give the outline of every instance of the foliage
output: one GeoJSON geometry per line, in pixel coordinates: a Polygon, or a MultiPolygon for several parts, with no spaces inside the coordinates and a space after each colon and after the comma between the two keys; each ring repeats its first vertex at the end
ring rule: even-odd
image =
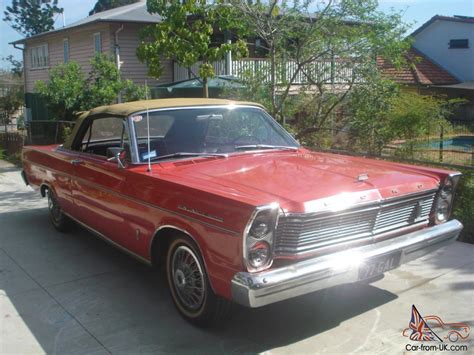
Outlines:
{"type": "Polygon", "coordinates": [[[24,103],[24,96],[23,83],[21,77],[17,75],[13,68],[11,72],[3,71],[0,72],[0,91],[3,93],[0,96],[0,111],[3,117],[1,117],[2,124],[9,124],[11,116],[17,112],[24,103]]]}
{"type": "Polygon", "coordinates": [[[375,59],[376,55],[383,55],[391,58],[394,63],[402,63],[404,51],[411,45],[404,37],[407,26],[402,23],[400,13],[383,14],[377,10],[377,0],[337,0],[327,1],[311,0],[300,2],[280,1],[276,0],[252,2],[231,0],[235,13],[250,31],[263,41],[261,46],[267,54],[268,66],[261,68],[266,74],[267,79],[260,82],[260,86],[266,86],[266,90],[257,90],[267,95],[262,103],[272,102],[268,109],[280,122],[289,114],[296,116],[297,138],[307,140],[312,134],[319,132],[349,98],[349,94],[357,84],[371,79],[376,71],[375,59]],[[295,84],[302,80],[304,85],[298,85],[298,92],[295,92],[295,84]],[[292,69],[289,73],[287,63],[291,63],[292,69]],[[298,109],[304,110],[298,114],[298,109]]]}
{"type": "Polygon", "coordinates": [[[15,59],[13,55],[9,55],[9,56],[2,58],[2,60],[8,62],[10,65],[10,70],[12,75],[16,77],[21,78],[23,75],[23,64],[22,62],[15,59]]]}
{"type": "Polygon", "coordinates": [[[7,119],[5,123],[8,124],[10,120],[9,118],[23,106],[24,102],[24,95],[22,86],[11,86],[7,91],[5,95],[0,96],[0,110],[5,114],[7,119]]]}
{"type": "Polygon", "coordinates": [[[200,0],[191,0],[183,2],[179,0],[147,0],[147,8],[150,13],[157,14],[162,18],[160,23],[146,27],[142,33],[142,41],[137,51],[138,57],[149,65],[151,76],[159,77],[163,70],[163,60],[170,59],[185,67],[190,67],[197,62],[201,61],[197,75],[203,80],[203,96],[208,98],[208,88],[207,80],[215,75],[211,62],[223,59],[228,51],[232,51],[234,57],[239,57],[247,54],[247,47],[245,42],[240,39],[245,31],[240,17],[236,17],[231,7],[224,0],[218,0],[211,3],[200,0]],[[218,34],[232,33],[238,40],[232,42],[216,43],[214,37],[218,34]]]}
{"type": "Polygon", "coordinates": [[[108,10],[112,9],[126,5],[132,4],[141,1],[139,0],[97,0],[97,1],[92,10],[89,12],[89,16],[108,10]]]}
{"type": "Polygon", "coordinates": [[[414,143],[418,137],[428,134],[433,127],[445,126],[447,129],[450,125],[446,120],[464,100],[454,99],[449,100],[439,97],[421,95],[416,92],[401,91],[395,83],[381,79],[364,83],[353,90],[348,104],[351,118],[350,124],[351,134],[354,139],[354,144],[373,154],[381,154],[383,147],[393,140],[402,140],[407,142],[405,149],[399,153],[403,155],[412,152],[414,143]]]}
{"type": "Polygon", "coordinates": [[[129,80],[121,80],[120,73],[113,60],[104,55],[97,55],[91,62],[91,70],[87,77],[85,77],[79,64],[72,61],[55,67],[50,71],[49,82],[38,81],[36,84],[36,89],[45,99],[55,118],[61,120],[74,120],[76,112],[88,110],[98,106],[110,104],[116,102],[120,94],[123,101],[131,101],[146,98],[147,89],[134,84],[129,80]]]}
{"type": "Polygon", "coordinates": [[[453,215],[463,223],[464,227],[461,237],[462,241],[474,244],[474,170],[465,169],[460,171],[464,174],[463,175],[458,186],[455,199],[453,215]]]}
{"type": "Polygon", "coordinates": [[[71,120],[75,112],[81,110],[83,105],[86,84],[84,78],[81,67],[78,63],[72,61],[55,67],[49,72],[49,82],[40,81],[36,82],[36,91],[46,99],[48,107],[57,119],[66,120],[71,120]]]}
{"type": "Polygon", "coordinates": [[[12,0],[11,6],[7,6],[5,11],[3,20],[9,24],[14,29],[26,37],[31,36],[54,29],[55,15],[63,12],[63,8],[58,7],[58,0],[43,0],[39,1],[19,0],[12,0]]]}

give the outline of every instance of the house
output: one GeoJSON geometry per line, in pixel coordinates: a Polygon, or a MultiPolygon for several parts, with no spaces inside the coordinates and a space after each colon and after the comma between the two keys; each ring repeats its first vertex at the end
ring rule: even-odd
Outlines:
{"type": "Polygon", "coordinates": [[[460,16],[449,17],[436,15],[412,33],[411,36],[414,40],[413,47],[432,61],[439,65],[462,82],[474,81],[474,17],[460,16]]]}
{"type": "Polygon", "coordinates": [[[388,59],[378,58],[377,63],[384,76],[398,82],[406,90],[415,90],[421,94],[442,96],[450,99],[457,98],[464,99],[468,101],[455,114],[454,119],[464,121],[474,122],[474,17],[458,16],[451,17],[436,15],[412,33],[413,44],[406,57],[408,64],[400,68],[395,68],[388,59]]]}
{"type": "Polygon", "coordinates": [[[443,68],[432,61],[422,53],[413,47],[406,53],[406,64],[396,68],[389,59],[379,56],[377,59],[377,65],[383,77],[390,79],[404,86],[406,89],[419,91],[421,93],[426,93],[434,87],[438,85],[450,85],[459,84],[459,80],[443,68]]]}
{"type": "Polygon", "coordinates": [[[418,51],[458,79],[458,83],[452,84],[437,84],[432,89],[438,93],[442,94],[449,98],[462,98],[468,101],[456,114],[456,118],[466,121],[474,122],[474,17],[462,16],[444,16],[436,15],[412,33],[411,36],[414,41],[413,45],[418,51]]]}
{"type": "Polygon", "coordinates": [[[77,61],[87,74],[90,70],[90,61],[96,53],[103,53],[114,57],[124,79],[129,79],[138,84],[142,85],[146,82],[150,85],[154,85],[173,81],[172,63],[166,64],[164,72],[159,80],[155,80],[149,77],[147,66],[139,61],[136,55],[136,49],[139,43],[139,32],[144,26],[161,21],[159,16],[148,13],[144,0],[137,3],[98,13],[64,27],[16,41],[12,43],[16,48],[22,49],[23,53],[26,109],[27,119],[44,119],[48,117],[46,108],[41,99],[35,92],[35,83],[39,80],[48,81],[48,70],[56,65],[71,61],[77,61]]]}
{"type": "MultiPolygon", "coordinates": [[[[96,53],[103,53],[113,56],[124,79],[129,79],[138,84],[143,85],[146,81],[149,86],[156,86],[167,83],[195,79],[198,72],[199,62],[190,68],[181,66],[171,61],[165,62],[163,73],[159,80],[155,80],[148,76],[148,67],[137,59],[136,51],[140,41],[139,31],[147,25],[160,22],[160,16],[147,13],[145,0],[143,0],[133,4],[98,13],[64,27],[13,42],[12,44],[23,51],[26,111],[27,120],[48,118],[47,109],[39,95],[35,93],[35,83],[39,80],[47,81],[49,76],[49,69],[57,65],[70,61],[78,62],[83,69],[85,74],[90,71],[90,61],[96,53]]],[[[231,76],[240,77],[247,71],[259,71],[270,72],[270,65],[265,55],[260,38],[247,38],[250,57],[237,60],[233,60],[230,52],[224,60],[213,62],[216,76],[231,76]]],[[[352,77],[351,69],[343,69],[339,70],[338,66],[344,67],[344,63],[339,62],[333,58],[329,58],[314,64],[328,69],[323,78],[334,85],[343,79],[337,77],[335,73],[344,72],[345,77],[352,77]]],[[[284,65],[287,78],[292,77],[298,65],[293,61],[289,60],[284,65]]],[[[214,42],[221,42],[226,40],[226,34],[215,32],[214,37],[214,42]]],[[[294,83],[298,85],[307,83],[303,73],[298,74],[294,83]]]]}

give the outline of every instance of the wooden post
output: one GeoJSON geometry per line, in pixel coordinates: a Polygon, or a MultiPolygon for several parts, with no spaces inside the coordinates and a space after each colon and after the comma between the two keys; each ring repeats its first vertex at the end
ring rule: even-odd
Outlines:
{"type": "Polygon", "coordinates": [[[444,136],[444,128],[441,124],[440,129],[440,135],[439,152],[439,161],[442,162],[443,162],[443,154],[444,136]]]}
{"type": "Polygon", "coordinates": [[[4,125],[5,131],[5,141],[4,139],[5,145],[5,150],[9,155],[9,148],[8,125],[7,126],[8,121],[8,117],[6,112],[3,112],[3,122],[5,126],[4,125]]]}

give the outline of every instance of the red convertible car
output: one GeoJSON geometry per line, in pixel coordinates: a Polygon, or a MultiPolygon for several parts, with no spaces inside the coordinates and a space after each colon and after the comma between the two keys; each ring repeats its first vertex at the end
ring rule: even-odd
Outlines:
{"type": "Polygon", "coordinates": [[[214,99],[162,99],[120,104],[96,108],[80,116],[69,139],[61,146],[30,146],[23,148],[24,181],[47,197],[51,223],[62,232],[74,221],[147,264],[164,266],[172,298],[180,314],[195,324],[204,325],[228,313],[232,301],[250,307],[258,307],[333,286],[372,278],[455,240],[462,228],[461,222],[449,219],[454,194],[460,173],[342,155],[313,152],[302,147],[258,104],[214,99]]]}

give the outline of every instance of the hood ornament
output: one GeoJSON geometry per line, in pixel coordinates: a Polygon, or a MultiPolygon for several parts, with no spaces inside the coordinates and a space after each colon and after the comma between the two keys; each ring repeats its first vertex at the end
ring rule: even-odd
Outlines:
{"type": "Polygon", "coordinates": [[[368,174],[366,173],[361,173],[363,174],[359,174],[357,177],[357,181],[361,182],[364,181],[368,180],[369,178],[368,174]]]}

